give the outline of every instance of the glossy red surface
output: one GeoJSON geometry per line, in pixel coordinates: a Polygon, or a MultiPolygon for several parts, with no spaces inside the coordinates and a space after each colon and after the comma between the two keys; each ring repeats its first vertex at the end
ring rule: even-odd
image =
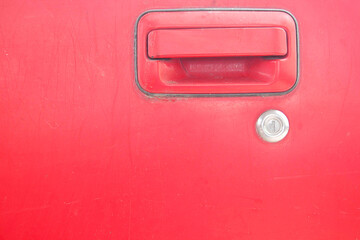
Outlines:
{"type": "Polygon", "coordinates": [[[21,239],[129,239],[133,240],[206,239],[348,240],[359,238],[360,220],[360,104],[359,91],[360,87],[359,28],[355,27],[359,20],[359,1],[290,1],[286,0],[226,1],[193,0],[189,1],[116,1],[112,0],[34,1],[13,0],[0,2],[0,239],[8,240],[21,239]],[[249,7],[283,8],[292,12],[299,22],[301,63],[299,84],[291,93],[282,96],[262,97],[195,98],[151,98],[140,92],[135,83],[133,35],[136,18],[147,9],[156,8],[201,7],[235,7],[249,7]],[[273,144],[262,142],[256,134],[255,123],[259,115],[269,109],[281,109],[290,120],[290,132],[283,141],[273,144]]]}
{"type": "Polygon", "coordinates": [[[152,94],[209,94],[276,93],[289,91],[296,83],[298,70],[297,65],[297,35],[295,19],[289,13],[282,11],[228,11],[159,11],[147,12],[139,18],[136,30],[136,58],[137,80],[143,91],[152,94]],[[264,58],[272,54],[272,58],[264,58]]]}

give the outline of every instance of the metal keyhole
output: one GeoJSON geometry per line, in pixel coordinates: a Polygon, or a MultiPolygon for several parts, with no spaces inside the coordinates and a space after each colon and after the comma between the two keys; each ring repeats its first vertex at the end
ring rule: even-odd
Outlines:
{"type": "Polygon", "coordinates": [[[259,118],[256,124],[256,129],[259,136],[264,140],[268,142],[277,142],[283,139],[287,134],[289,130],[289,123],[287,117],[281,111],[275,110],[269,110],[265,112],[259,117],[259,118]]]}

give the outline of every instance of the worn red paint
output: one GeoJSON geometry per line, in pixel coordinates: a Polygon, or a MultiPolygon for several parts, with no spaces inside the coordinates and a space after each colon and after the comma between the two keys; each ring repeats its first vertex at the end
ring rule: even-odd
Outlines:
{"type": "Polygon", "coordinates": [[[358,13],[359,5],[358,1],[288,1],[284,0],[228,1],[193,0],[189,1],[90,1],[86,0],[64,1],[13,1],[0,2],[0,238],[5,239],[197,239],[359,239],[360,219],[360,126],[358,122],[360,115],[360,74],[358,13]],[[263,7],[287,9],[295,15],[299,23],[300,37],[300,81],[296,89],[288,95],[272,97],[213,98],[150,98],[141,93],[135,84],[133,42],[134,25],[137,17],[146,10],[155,8],[204,7],[235,7],[263,7]],[[275,144],[263,143],[255,133],[255,121],[262,112],[273,108],[282,110],[290,120],[290,132],[284,140],[275,144]]]}

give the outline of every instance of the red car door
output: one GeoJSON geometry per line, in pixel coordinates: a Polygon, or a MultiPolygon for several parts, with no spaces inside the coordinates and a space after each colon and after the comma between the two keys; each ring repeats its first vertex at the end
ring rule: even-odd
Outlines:
{"type": "Polygon", "coordinates": [[[184,239],[205,240],[240,239],[347,240],[360,238],[360,88],[359,5],[358,1],[214,0],[170,1],[62,0],[51,1],[35,0],[28,1],[4,0],[0,5],[0,239],[139,239],[184,239]],[[270,110],[279,118],[267,122],[265,114],[270,110]],[[271,138],[276,129],[284,129],[282,138],[271,138]]]}

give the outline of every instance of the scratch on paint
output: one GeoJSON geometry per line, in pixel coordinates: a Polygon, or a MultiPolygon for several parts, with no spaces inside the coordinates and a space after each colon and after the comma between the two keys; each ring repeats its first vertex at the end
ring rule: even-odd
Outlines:
{"type": "Polygon", "coordinates": [[[32,211],[36,211],[49,208],[51,206],[49,205],[45,205],[36,207],[29,208],[25,208],[13,211],[9,211],[0,213],[0,215],[16,214],[32,211]]]}
{"type": "Polygon", "coordinates": [[[128,230],[128,240],[132,239],[131,238],[131,225],[132,211],[132,202],[130,199],[130,203],[129,216],[129,222],[128,227],[129,225],[128,230]]]}
{"type": "Polygon", "coordinates": [[[273,177],[273,180],[282,180],[297,179],[313,177],[318,176],[328,176],[345,175],[355,175],[360,174],[360,171],[350,171],[348,172],[329,173],[327,174],[311,175],[303,175],[285,176],[273,177]]]}
{"type": "Polygon", "coordinates": [[[275,177],[272,179],[277,180],[283,180],[294,179],[305,178],[315,176],[313,175],[297,175],[293,176],[287,176],[275,177]]]}
{"type": "Polygon", "coordinates": [[[75,201],[65,202],[64,203],[64,204],[69,205],[76,203],[79,203],[81,201],[79,200],[73,200],[75,201]]]}

